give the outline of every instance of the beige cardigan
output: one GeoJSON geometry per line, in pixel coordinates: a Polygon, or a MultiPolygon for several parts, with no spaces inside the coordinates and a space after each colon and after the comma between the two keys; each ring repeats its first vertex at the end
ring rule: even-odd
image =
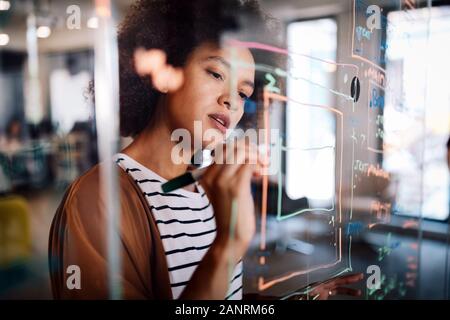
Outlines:
{"type": "MultiPolygon", "coordinates": [[[[107,225],[105,209],[105,200],[99,189],[99,164],[71,184],[66,193],[57,211],[52,223],[49,240],[49,262],[52,291],[55,299],[109,299],[107,272],[107,225]],[[81,289],[68,289],[66,282],[72,273],[66,273],[69,265],[76,265],[80,267],[81,289]]],[[[120,278],[123,299],[172,299],[168,270],[162,243],[158,230],[146,200],[139,188],[128,174],[118,167],[120,204],[121,205],[120,242],[120,252],[122,267],[120,278]]]]}

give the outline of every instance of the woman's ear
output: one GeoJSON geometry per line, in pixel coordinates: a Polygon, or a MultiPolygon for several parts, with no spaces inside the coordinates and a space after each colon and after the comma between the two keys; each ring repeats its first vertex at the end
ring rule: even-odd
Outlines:
{"type": "Polygon", "coordinates": [[[167,58],[164,51],[157,49],[153,49],[147,50],[143,49],[139,49],[135,51],[134,59],[136,72],[141,76],[150,76],[153,86],[159,91],[163,93],[168,93],[177,91],[182,85],[184,80],[184,76],[182,68],[176,68],[167,64],[167,58]]]}

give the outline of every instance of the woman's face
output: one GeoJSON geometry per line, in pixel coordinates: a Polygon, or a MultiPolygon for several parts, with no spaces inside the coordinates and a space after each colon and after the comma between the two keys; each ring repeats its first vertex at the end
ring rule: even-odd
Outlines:
{"type": "Polygon", "coordinates": [[[255,69],[253,56],[247,48],[222,48],[209,44],[204,44],[195,49],[189,57],[186,64],[183,68],[184,76],[183,84],[180,89],[167,95],[168,121],[171,129],[185,128],[191,133],[192,146],[213,147],[219,142],[224,140],[226,130],[234,128],[243,115],[245,100],[252,95],[254,88],[255,69]],[[232,72],[231,67],[232,60],[240,64],[234,69],[235,75],[232,82],[231,76],[232,72]],[[196,131],[194,135],[194,124],[197,120],[197,127],[201,124],[201,132],[196,131]],[[204,134],[208,129],[208,134],[212,133],[214,137],[205,138],[204,134]]]}

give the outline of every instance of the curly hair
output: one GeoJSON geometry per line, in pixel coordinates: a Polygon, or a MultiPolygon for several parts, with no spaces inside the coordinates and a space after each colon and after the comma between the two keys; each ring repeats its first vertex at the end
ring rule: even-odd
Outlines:
{"type": "MultiPolygon", "coordinates": [[[[120,85],[120,130],[122,136],[135,136],[154,121],[159,99],[164,94],[153,88],[149,77],[140,77],[135,70],[133,60],[134,53],[137,48],[158,49],[165,51],[168,63],[179,68],[184,65],[190,53],[198,46],[206,42],[219,43],[221,35],[228,31],[235,31],[240,29],[244,17],[245,22],[251,21],[252,26],[257,25],[259,29],[269,27],[268,21],[272,18],[261,12],[257,0],[139,0],[132,5],[129,12],[120,26],[118,35],[119,51],[120,85]]],[[[264,29],[257,32],[264,35],[264,29]]]]}

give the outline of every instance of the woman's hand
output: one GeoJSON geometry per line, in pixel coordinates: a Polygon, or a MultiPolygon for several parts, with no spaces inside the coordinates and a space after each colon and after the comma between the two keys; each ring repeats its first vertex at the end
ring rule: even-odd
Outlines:
{"type": "Polygon", "coordinates": [[[262,166],[262,161],[258,161],[258,157],[255,146],[240,140],[236,146],[221,146],[215,150],[215,163],[209,167],[203,175],[200,181],[208,196],[214,209],[217,231],[216,238],[213,244],[194,273],[190,281],[180,297],[182,299],[224,299],[230,282],[230,266],[234,266],[242,257],[245,253],[255,232],[255,221],[254,204],[251,192],[251,182],[252,176],[258,176],[262,166]]]}
{"type": "Polygon", "coordinates": [[[217,229],[217,235],[214,245],[222,248],[229,252],[233,252],[234,257],[234,262],[237,262],[245,253],[255,232],[255,224],[254,203],[251,192],[251,181],[253,176],[258,176],[262,168],[262,161],[259,159],[256,146],[249,143],[243,140],[239,140],[234,146],[226,145],[219,146],[215,151],[215,162],[202,176],[201,183],[205,190],[209,198],[214,209],[217,229]],[[233,212],[237,215],[232,217],[233,212]]]}

